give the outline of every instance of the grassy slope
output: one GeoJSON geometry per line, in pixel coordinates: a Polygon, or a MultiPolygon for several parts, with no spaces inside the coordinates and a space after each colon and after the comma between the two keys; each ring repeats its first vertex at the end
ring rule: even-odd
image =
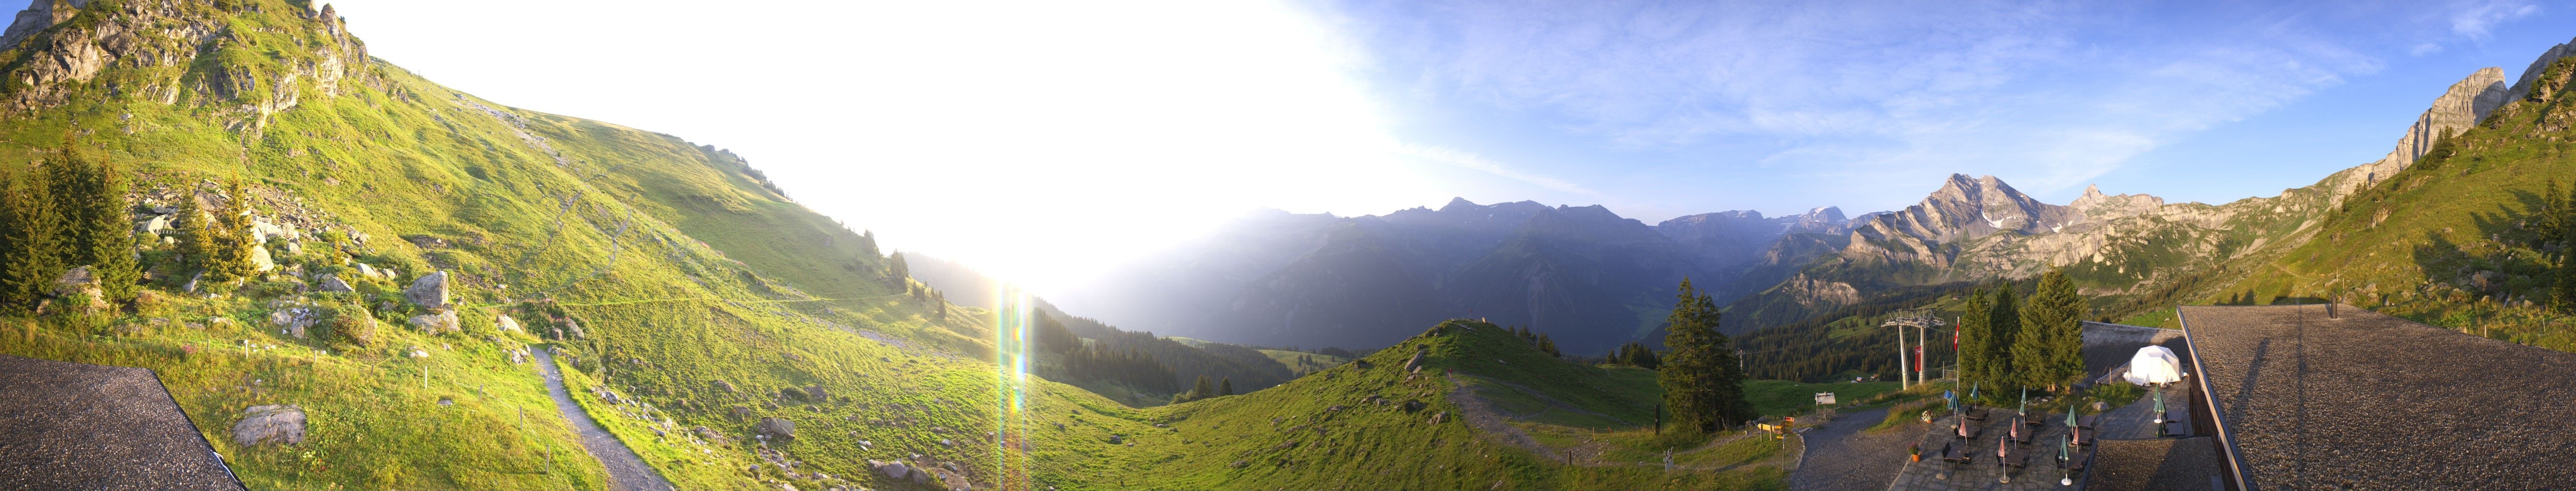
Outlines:
{"type": "MultiPolygon", "coordinates": [[[[1571,364],[1543,354],[1494,325],[1468,321],[1444,322],[1442,334],[1419,336],[1363,358],[1368,367],[1355,363],[1328,369],[1267,390],[1145,410],[1148,419],[1171,427],[1132,435],[1134,446],[1115,448],[1101,456],[1104,474],[1134,476],[1132,481],[1103,483],[1138,488],[1209,489],[1632,489],[1665,488],[1778,489],[1785,471],[1774,463],[1723,470],[1662,470],[1651,429],[1603,424],[1607,432],[1594,432],[1568,423],[1602,423],[1600,414],[1651,422],[1652,380],[1636,369],[1609,369],[1571,364]],[[1461,406],[1449,396],[1454,387],[1442,373],[1455,368],[1458,380],[1504,407],[1515,404],[1509,398],[1552,398],[1569,408],[1510,423],[1553,449],[1589,445],[1616,450],[1604,464],[1570,466],[1474,429],[1460,420],[1461,406]],[[1397,372],[1418,346],[1427,348],[1427,366],[1419,376],[1397,372]],[[1410,413],[1401,407],[1406,400],[1421,400],[1427,407],[1410,413]],[[1601,381],[1606,376],[1617,383],[1562,384],[1552,380],[1601,381]],[[1366,402],[1374,394],[1390,401],[1385,406],[1366,402]],[[1443,423],[1429,423],[1430,415],[1447,413],[1443,423]]],[[[1766,462],[1777,455],[1777,443],[1766,439],[1742,439],[1676,454],[1683,465],[1766,462]]]]}
{"type": "MultiPolygon", "coordinates": [[[[298,92],[300,104],[259,123],[206,93],[188,92],[175,105],[106,91],[234,68],[281,70],[311,59],[318,22],[290,14],[303,6],[270,0],[233,12],[190,3],[182,11],[240,33],[217,43],[212,58],[183,66],[110,68],[64,106],[12,117],[0,130],[0,164],[11,170],[52,151],[65,134],[142,176],[144,189],[186,189],[201,180],[248,177],[260,193],[314,211],[307,217],[376,238],[349,251],[371,264],[400,267],[403,278],[358,279],[358,295],[296,294],[291,279],[205,298],[161,291],[138,312],[97,325],[53,319],[6,319],[0,353],[154,368],[215,445],[255,489],[599,489],[606,480],[552,409],[534,366],[509,364],[505,349],[547,346],[534,335],[495,332],[491,316],[507,308],[537,332],[553,327],[516,302],[541,298],[579,319],[591,338],[557,343],[580,405],[683,488],[822,487],[817,470],[879,488],[906,489],[865,471],[864,459],[910,458],[957,463],[977,482],[1070,489],[1329,487],[1366,475],[1372,488],[1649,486],[1655,483],[1776,486],[1777,467],[1722,473],[1555,466],[1457,424],[1427,425],[1430,412],[1452,411],[1443,381],[1402,382],[1390,373],[1405,352],[1379,353],[1374,372],[1345,366],[1271,390],[1166,408],[1133,409],[1072,386],[1036,380],[1016,409],[1001,402],[984,311],[909,301],[884,279],[878,258],[858,251],[856,234],[761,187],[740,163],[673,137],[594,121],[517,110],[454,92],[381,63],[333,97],[308,84],[276,88],[298,92]],[[377,305],[432,268],[454,272],[466,333],[430,336],[400,326],[418,308],[398,304],[376,312],[384,338],[370,349],[288,337],[258,325],[271,309],[306,304],[377,305]],[[245,405],[301,404],[313,417],[306,444],[236,448],[224,433],[245,405]],[[797,421],[797,439],[769,444],[801,462],[794,476],[763,462],[749,428],[762,416],[797,421]],[[1434,406],[1421,414],[1386,410],[1322,411],[1365,392],[1422,399],[1434,406]],[[783,388],[819,386],[840,398],[825,402],[773,397],[783,388]],[[1279,429],[1326,422],[1335,429],[1308,439],[1279,429]],[[634,402],[612,405],[592,391],[603,388],[634,402]],[[449,245],[424,248],[404,236],[444,239],[449,245]],[[995,444],[995,431],[1016,435],[1012,451],[995,444]],[[425,347],[429,358],[395,356],[409,346],[425,347]],[[1112,435],[1132,436],[1135,446],[1107,444],[1112,435]]],[[[1549,396],[1635,421],[1635,396],[1564,381],[1593,373],[1542,356],[1509,371],[1477,360],[1529,358],[1533,350],[1493,352],[1494,337],[1424,339],[1445,366],[1537,388],[1549,396]]],[[[304,256],[279,255],[282,263],[322,272],[343,267],[316,240],[304,256]]],[[[1692,455],[1705,462],[1772,455],[1759,446],[1731,445],[1692,455]]]]}
{"type": "Polygon", "coordinates": [[[2543,241],[2525,221],[2540,208],[2545,180],[2558,176],[2563,187],[2576,182],[2576,160],[2570,154],[2568,119],[2576,116],[2576,105],[2567,104],[2566,82],[2576,63],[2565,59],[2548,67],[2534,95],[2546,100],[2509,102],[2482,124],[2446,141],[2458,152],[2446,160],[2426,160],[2353,197],[2329,217],[2319,237],[2208,292],[2205,301],[2224,303],[2271,303],[2333,298],[2433,324],[2464,328],[2474,324],[2491,328],[2492,337],[2564,350],[2576,350],[2576,332],[2566,328],[2566,319],[2520,303],[2526,299],[2545,304],[2552,273],[2543,241]],[[2482,272],[2492,275],[2488,286],[2482,289],[2472,278],[2482,272]]]}

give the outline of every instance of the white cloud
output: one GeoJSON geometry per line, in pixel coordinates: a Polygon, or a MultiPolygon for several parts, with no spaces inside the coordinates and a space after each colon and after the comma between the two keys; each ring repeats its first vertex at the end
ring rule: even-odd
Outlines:
{"type": "Polygon", "coordinates": [[[1422,145],[1403,144],[1396,147],[1399,154],[1439,164],[1486,173],[1556,191],[1599,197],[1600,193],[1572,181],[1519,170],[1491,160],[1476,154],[1445,147],[1422,145]]]}
{"type": "Polygon", "coordinates": [[[2443,50],[2442,46],[2436,43],[2420,43],[2409,50],[2409,55],[2422,56],[2439,52],[2443,50]]]}
{"type": "Polygon", "coordinates": [[[2473,40],[2483,41],[2492,38],[2489,29],[2496,24],[2533,15],[2540,12],[2540,6],[2528,3],[2511,1],[2496,1],[2467,6],[2454,13],[2450,21],[2450,26],[2453,33],[2473,40]]]}

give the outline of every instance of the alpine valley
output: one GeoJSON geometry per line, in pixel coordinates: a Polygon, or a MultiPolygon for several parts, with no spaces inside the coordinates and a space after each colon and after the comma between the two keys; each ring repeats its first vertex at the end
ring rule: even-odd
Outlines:
{"type": "Polygon", "coordinates": [[[1995,177],[1951,176],[1913,207],[1854,215],[1830,206],[1787,217],[1733,210],[1645,223],[1597,206],[1453,202],[1368,216],[1261,213],[1117,271],[1099,286],[1038,301],[995,295],[1001,283],[929,251],[881,251],[875,234],[806,208],[735,152],[665,133],[506,106],[443,86],[368,53],[363,22],[310,0],[34,0],[0,36],[0,217],[1,355],[149,369],[235,477],[250,489],[1049,489],[1782,489],[1807,456],[1803,439],[1753,430],[1680,432],[1652,364],[1601,358],[1631,343],[1661,347],[1688,277],[1744,355],[1746,419],[1802,414],[1820,391],[1859,405],[1938,402],[1939,391],[1844,381],[1896,373],[1879,320],[1900,308],[1958,309],[1960,292],[2063,271],[2091,301],[2089,317],[2155,326],[2179,304],[2337,300],[2444,326],[2484,321],[2502,340],[2576,351],[2576,329],[2545,308],[2565,244],[2544,211],[2576,177],[2573,47],[2556,45],[2516,76],[2488,67],[2440,93],[2386,156],[2278,194],[2213,205],[2091,190],[2067,205],[2039,202],[1995,177]],[[82,238],[55,207],[112,211],[82,238]],[[79,242],[138,263],[60,261],[79,242]]]}

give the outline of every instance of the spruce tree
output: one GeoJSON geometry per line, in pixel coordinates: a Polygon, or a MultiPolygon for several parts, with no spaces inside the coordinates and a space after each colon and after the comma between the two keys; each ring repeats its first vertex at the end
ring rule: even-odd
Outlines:
{"type": "Polygon", "coordinates": [[[66,227],[46,171],[32,167],[17,173],[7,184],[5,197],[0,197],[6,204],[6,227],[0,227],[0,233],[8,237],[8,252],[0,266],[0,300],[0,311],[19,314],[33,313],[38,303],[50,293],[50,285],[69,267],[62,263],[71,248],[61,233],[66,227]]]}
{"type": "Polygon", "coordinates": [[[909,276],[908,266],[901,252],[896,250],[888,259],[888,280],[890,285],[895,286],[904,285],[909,276]]]}
{"type": "Polygon", "coordinates": [[[2543,240],[2555,240],[2559,245],[2556,284],[2552,290],[2553,304],[2562,312],[2576,310],[2576,186],[2571,186],[2564,197],[2557,196],[2553,179],[2552,184],[2552,205],[2544,210],[2544,221],[2551,225],[2545,229],[2554,233],[2543,240]]]}
{"type": "Polygon", "coordinates": [[[2019,372],[2012,349],[2017,343],[2021,316],[2017,294],[2013,284],[2005,282],[1998,285],[1988,306],[1988,344],[1984,347],[1987,354],[1984,370],[1988,380],[2000,384],[2019,384],[2023,377],[2019,372]]]}
{"type": "Polygon", "coordinates": [[[224,210],[217,214],[207,228],[206,251],[204,261],[206,280],[217,283],[247,279],[254,273],[250,248],[259,246],[251,243],[248,195],[241,180],[234,178],[227,187],[229,196],[224,210]]]}
{"type": "Polygon", "coordinates": [[[1231,384],[1230,377],[1220,379],[1218,395],[1223,396],[1227,396],[1236,395],[1231,384]]]}
{"type": "Polygon", "coordinates": [[[2061,270],[2052,270],[2042,275],[2036,290],[2021,313],[2020,328],[2011,351],[2020,384],[2054,391],[2062,385],[2072,383],[2084,374],[2081,356],[2081,317],[2084,301],[2061,270]]]}
{"type": "Polygon", "coordinates": [[[175,215],[174,230],[178,234],[176,248],[184,266],[192,268],[204,268],[211,257],[213,248],[211,226],[206,212],[191,192],[187,196],[183,196],[175,215]]]}
{"type": "Polygon", "coordinates": [[[1708,433],[1735,426],[1756,416],[1743,392],[1743,374],[1729,339],[1718,331],[1720,320],[1719,308],[1710,297],[1699,293],[1686,278],[1680,285],[1676,305],[1669,317],[1665,344],[1671,351],[1663,358],[1657,381],[1664,390],[1665,405],[1672,411],[1677,426],[1708,433]]]}
{"type": "Polygon", "coordinates": [[[1993,355],[1994,336],[1992,332],[1992,298],[1985,289],[1979,288],[1970,293],[1963,302],[1962,313],[1958,321],[1957,355],[1961,382],[1982,382],[1991,385],[1996,376],[1989,369],[1993,355]]]}
{"type": "Polygon", "coordinates": [[[125,195],[128,186],[121,170],[107,162],[83,158],[67,149],[67,169],[75,175],[71,193],[56,193],[73,198],[64,201],[66,216],[76,224],[69,229],[73,234],[74,264],[89,266],[93,277],[100,283],[105,300],[118,305],[131,301],[141,273],[135,257],[134,233],[127,217],[131,206],[125,195]]]}

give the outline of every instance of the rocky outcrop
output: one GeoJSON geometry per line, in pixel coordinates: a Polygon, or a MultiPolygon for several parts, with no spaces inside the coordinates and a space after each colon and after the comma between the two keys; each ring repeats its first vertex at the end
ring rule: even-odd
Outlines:
{"type": "Polygon", "coordinates": [[[455,310],[445,310],[434,314],[422,315],[409,318],[409,324],[427,334],[436,334],[461,332],[460,322],[455,310]]]}
{"type": "Polygon", "coordinates": [[[73,268],[59,276],[51,285],[51,295],[63,301],[83,300],[79,307],[89,312],[102,312],[114,307],[106,300],[101,281],[93,275],[89,266],[82,266],[73,268]]]}
{"type": "Polygon", "coordinates": [[[2083,216],[2086,222],[2104,222],[2123,217],[2152,213],[2162,208],[2165,204],[2164,199],[2149,195],[2137,194],[2106,195],[2099,190],[2098,185],[2088,185],[2083,194],[2068,206],[2083,216]]]}
{"type": "Polygon", "coordinates": [[[287,445],[299,444],[304,440],[306,421],[306,415],[298,405],[260,405],[244,409],[244,417],[232,426],[232,436],[237,445],[246,447],[271,442],[287,445]]]}
{"type": "Polygon", "coordinates": [[[320,322],[322,316],[315,309],[300,307],[275,310],[270,313],[269,320],[275,326],[285,330],[290,335],[299,339],[307,338],[307,332],[310,327],[320,322]]]}
{"type": "Polygon", "coordinates": [[[31,0],[28,7],[16,14],[14,21],[8,27],[4,33],[0,33],[0,47],[15,47],[21,42],[44,30],[69,20],[76,14],[78,9],[86,6],[89,0],[70,0],[66,2],[71,9],[56,9],[56,0],[31,0]]]}
{"type": "Polygon", "coordinates": [[[2546,68],[2560,59],[2576,55],[2576,39],[2569,42],[2556,45],[2547,50],[2528,67],[2508,90],[2506,96],[2508,101],[2527,100],[2532,98],[2533,83],[2546,72],[2546,68]]]}
{"type": "Polygon", "coordinates": [[[763,417],[755,427],[757,433],[768,438],[781,440],[794,438],[795,424],[789,420],[773,417],[763,417]]]}
{"type": "Polygon", "coordinates": [[[329,275],[324,275],[318,286],[318,290],[324,292],[354,292],[354,287],[335,274],[329,275]]]}
{"type": "Polygon", "coordinates": [[[495,322],[496,328],[503,332],[523,332],[521,325],[513,318],[506,314],[501,314],[496,317],[495,322]]]}
{"type": "Polygon", "coordinates": [[[439,308],[449,305],[449,273],[441,271],[419,277],[404,292],[405,298],[412,303],[426,307],[439,308]]]}
{"type": "Polygon", "coordinates": [[[2500,67],[2481,68],[2468,77],[2454,84],[2411,124],[2392,150],[2381,159],[2358,168],[2350,182],[2339,183],[2338,192],[2345,193],[2382,181],[2409,167],[2431,149],[2434,143],[2444,136],[2466,131],[2508,100],[2511,90],[2506,86],[2500,67]]]}

